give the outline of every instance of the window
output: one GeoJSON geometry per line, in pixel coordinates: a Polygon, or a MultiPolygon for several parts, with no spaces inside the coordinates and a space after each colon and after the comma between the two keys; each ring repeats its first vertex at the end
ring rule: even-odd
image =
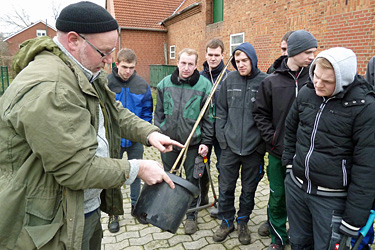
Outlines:
{"type": "Polygon", "coordinates": [[[42,36],[46,36],[46,30],[38,30],[37,29],[36,34],[37,37],[42,36]]]}
{"type": "Polygon", "coordinates": [[[231,35],[230,36],[230,54],[231,56],[233,52],[236,47],[240,45],[240,44],[244,42],[244,33],[239,33],[231,35]]]}
{"type": "Polygon", "coordinates": [[[223,21],[224,11],[224,0],[213,0],[213,23],[219,22],[223,21]]]}
{"type": "Polygon", "coordinates": [[[170,46],[170,59],[175,59],[175,45],[171,45],[173,46],[170,46]]]}

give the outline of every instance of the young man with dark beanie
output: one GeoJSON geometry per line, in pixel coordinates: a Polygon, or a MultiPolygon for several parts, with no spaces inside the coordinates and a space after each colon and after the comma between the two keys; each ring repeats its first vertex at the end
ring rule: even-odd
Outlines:
{"type": "Polygon", "coordinates": [[[115,100],[115,95],[108,89],[106,75],[102,68],[106,63],[111,65],[112,59],[111,55],[116,47],[119,27],[116,20],[102,7],[90,2],[79,2],[65,7],[61,12],[56,22],[57,36],[52,39],[46,36],[35,38],[23,43],[13,62],[13,69],[18,74],[0,100],[0,164],[1,168],[0,193],[0,249],[76,249],[89,250],[101,248],[102,229],[100,219],[101,208],[107,209],[108,199],[99,199],[102,189],[117,188],[124,184],[131,184],[136,177],[141,178],[149,185],[165,181],[174,189],[174,184],[156,161],[118,159],[121,137],[147,145],[156,147],[162,152],[170,151],[174,145],[184,146],[160,133],[158,128],[136,116],[115,100]]]}
{"type": "Polygon", "coordinates": [[[268,249],[283,249],[288,239],[286,228],[287,214],[285,200],[285,194],[284,181],[286,170],[281,163],[281,157],[283,150],[283,143],[285,131],[285,120],[290,108],[302,86],[306,83],[309,77],[308,73],[310,64],[314,58],[314,53],[317,48],[317,41],[311,33],[303,30],[299,30],[292,33],[287,41],[287,45],[288,55],[282,56],[274,62],[275,71],[265,79],[264,79],[260,85],[253,110],[254,120],[265,142],[268,153],[269,164],[267,168],[267,172],[270,188],[270,193],[267,212],[268,216],[268,222],[271,238],[271,244],[268,249]]]}

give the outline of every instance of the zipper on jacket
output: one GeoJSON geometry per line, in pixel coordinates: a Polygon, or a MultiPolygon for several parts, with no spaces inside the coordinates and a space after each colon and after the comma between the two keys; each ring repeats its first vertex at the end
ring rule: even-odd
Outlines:
{"type": "Polygon", "coordinates": [[[347,177],[346,164],[346,160],[344,159],[342,160],[342,164],[343,180],[343,185],[344,187],[347,186],[347,177]]]}
{"type": "Polygon", "coordinates": [[[289,70],[288,73],[291,75],[295,82],[295,93],[297,98],[298,92],[298,79],[304,68],[303,66],[299,72],[298,72],[296,76],[295,77],[292,73],[291,74],[289,70]]]}
{"type": "Polygon", "coordinates": [[[334,97],[328,99],[326,100],[323,96],[323,102],[320,106],[315,118],[312,133],[310,138],[310,142],[311,141],[309,150],[307,153],[305,160],[305,177],[307,180],[307,188],[306,192],[310,194],[311,192],[311,181],[309,177],[309,164],[310,158],[314,150],[315,137],[316,137],[317,130],[321,115],[328,101],[334,97]]]}

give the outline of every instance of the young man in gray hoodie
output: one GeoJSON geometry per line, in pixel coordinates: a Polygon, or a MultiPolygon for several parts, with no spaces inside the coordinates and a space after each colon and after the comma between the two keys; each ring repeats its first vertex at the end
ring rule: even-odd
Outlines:
{"type": "Polygon", "coordinates": [[[285,183],[287,209],[290,229],[289,236],[291,246],[293,250],[304,249],[336,249],[343,236],[357,237],[359,228],[365,225],[374,201],[375,193],[375,187],[373,183],[375,176],[374,158],[375,152],[375,115],[375,94],[372,88],[361,76],[357,75],[357,63],[356,56],[351,50],[343,48],[333,48],[320,53],[312,63],[309,72],[312,81],[301,89],[287,117],[285,127],[286,128],[282,164],[288,168],[285,183]]]}
{"type": "Polygon", "coordinates": [[[219,193],[219,218],[222,218],[222,223],[219,229],[215,233],[213,237],[214,241],[219,242],[224,240],[230,232],[234,231],[234,222],[236,210],[234,204],[235,189],[240,170],[242,187],[239,209],[237,213],[238,237],[240,242],[245,245],[250,244],[251,238],[247,225],[249,218],[254,206],[254,199],[256,188],[264,173],[263,168],[264,160],[265,146],[260,134],[255,124],[252,113],[252,109],[260,83],[268,75],[260,71],[257,66],[257,58],[255,50],[250,43],[246,42],[237,47],[233,52],[233,58],[232,63],[236,71],[230,72],[222,84],[217,102],[216,137],[222,150],[220,166],[219,193]]]}

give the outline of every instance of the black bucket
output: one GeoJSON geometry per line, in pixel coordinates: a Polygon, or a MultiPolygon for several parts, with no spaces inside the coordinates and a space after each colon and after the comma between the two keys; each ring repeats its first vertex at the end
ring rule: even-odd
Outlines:
{"type": "Polygon", "coordinates": [[[166,172],[175,185],[175,189],[171,189],[169,185],[165,182],[159,183],[151,186],[144,184],[142,191],[138,199],[134,209],[134,216],[142,223],[146,222],[174,234],[177,230],[183,219],[193,199],[199,195],[199,188],[188,181],[182,178],[168,172],[166,172]]]}

